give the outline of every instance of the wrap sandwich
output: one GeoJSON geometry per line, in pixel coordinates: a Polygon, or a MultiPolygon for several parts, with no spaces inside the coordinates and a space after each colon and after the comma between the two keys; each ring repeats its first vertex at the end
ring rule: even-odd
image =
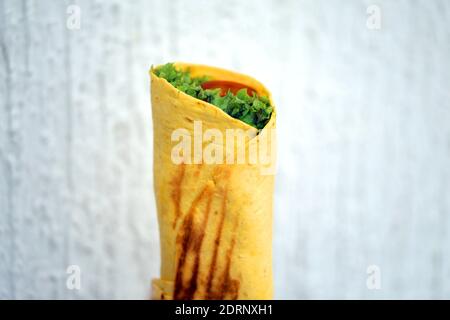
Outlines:
{"type": "Polygon", "coordinates": [[[154,67],[150,70],[151,82],[151,96],[154,138],[154,186],[160,235],[161,255],[161,278],[152,280],[152,299],[273,299],[272,268],[272,213],[275,155],[275,123],[276,113],[270,93],[261,83],[248,76],[209,66],[180,63],[175,63],[154,67]]]}

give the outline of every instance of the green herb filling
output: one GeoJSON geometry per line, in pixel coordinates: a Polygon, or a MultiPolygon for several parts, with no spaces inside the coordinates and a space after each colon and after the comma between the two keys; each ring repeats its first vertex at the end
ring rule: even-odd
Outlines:
{"type": "Polygon", "coordinates": [[[247,88],[240,89],[235,96],[230,90],[223,96],[221,96],[221,89],[203,89],[201,85],[208,80],[208,77],[191,77],[189,70],[184,71],[176,69],[173,63],[168,63],[154,70],[154,72],[157,76],[165,79],[171,84],[179,90],[193,97],[212,104],[216,106],[234,118],[238,119],[258,129],[262,129],[266,125],[270,118],[273,110],[269,100],[266,96],[260,96],[255,93],[252,96],[248,95],[247,88]]]}

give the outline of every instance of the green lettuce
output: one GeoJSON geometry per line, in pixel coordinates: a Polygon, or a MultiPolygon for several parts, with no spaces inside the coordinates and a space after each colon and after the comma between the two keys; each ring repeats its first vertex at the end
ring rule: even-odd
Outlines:
{"type": "Polygon", "coordinates": [[[249,96],[246,87],[238,91],[235,96],[230,90],[223,96],[220,95],[220,89],[203,89],[201,85],[209,79],[206,77],[191,77],[189,70],[177,70],[172,63],[168,63],[154,70],[154,72],[157,76],[165,79],[171,84],[179,90],[193,97],[212,104],[216,106],[234,118],[238,119],[258,129],[262,129],[266,125],[270,118],[273,110],[269,100],[266,96],[260,96],[255,93],[249,96]]]}

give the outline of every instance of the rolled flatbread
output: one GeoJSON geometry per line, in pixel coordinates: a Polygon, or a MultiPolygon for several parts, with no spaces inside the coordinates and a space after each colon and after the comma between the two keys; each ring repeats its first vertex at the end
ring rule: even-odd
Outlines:
{"type": "MultiPolygon", "coordinates": [[[[150,70],[151,82],[151,95],[154,141],[154,186],[160,235],[161,255],[161,278],[152,280],[152,299],[273,299],[272,265],[272,218],[274,174],[266,169],[274,167],[276,112],[274,108],[270,118],[264,128],[258,129],[231,116],[214,105],[195,98],[179,90],[163,78],[156,76],[154,67],[150,70]],[[189,158],[183,153],[182,161],[174,161],[174,152],[176,145],[186,141],[192,144],[197,143],[203,153],[200,157],[193,146],[189,158]],[[233,132],[245,132],[245,138],[232,144],[226,139],[229,128],[233,132]],[[205,153],[217,155],[223,147],[223,161],[205,161],[205,153]],[[259,153],[256,160],[249,154],[264,138],[265,148],[256,148],[259,153]],[[195,131],[200,124],[203,141],[198,142],[199,133],[195,131]],[[245,152],[244,160],[238,161],[242,148],[245,152]],[[271,160],[263,162],[260,157],[262,153],[271,160]],[[205,139],[208,131],[216,134],[209,134],[210,140],[205,139]]],[[[259,82],[248,76],[209,66],[180,63],[174,63],[177,68],[189,70],[192,77],[206,76],[210,79],[240,83],[267,97],[274,106],[270,92],[259,82]]]]}

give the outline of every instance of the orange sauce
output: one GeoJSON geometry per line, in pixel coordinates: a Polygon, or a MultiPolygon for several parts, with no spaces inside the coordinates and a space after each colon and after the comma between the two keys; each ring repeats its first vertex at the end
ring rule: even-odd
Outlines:
{"type": "Polygon", "coordinates": [[[225,96],[229,90],[231,93],[235,95],[238,91],[246,87],[248,95],[252,96],[257,91],[252,88],[248,86],[241,83],[231,81],[217,80],[212,80],[210,81],[205,82],[201,85],[203,89],[215,89],[220,88],[221,90],[220,92],[220,96],[225,96]]]}

